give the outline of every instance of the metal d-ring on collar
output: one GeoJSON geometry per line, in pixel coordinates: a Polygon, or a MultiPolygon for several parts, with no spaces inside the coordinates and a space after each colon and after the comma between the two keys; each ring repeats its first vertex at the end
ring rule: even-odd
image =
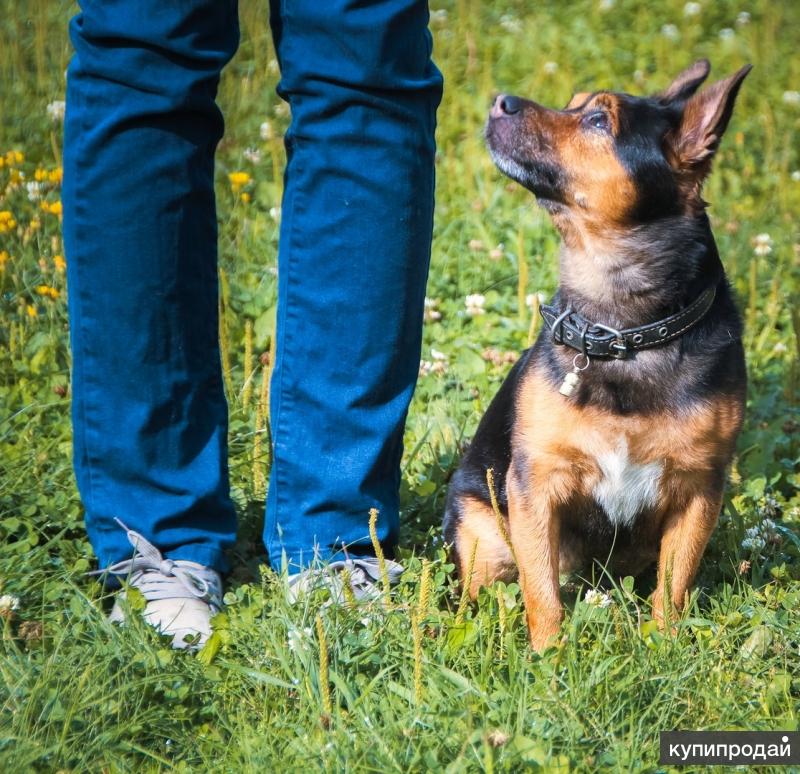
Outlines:
{"type": "Polygon", "coordinates": [[[679,312],[650,324],[621,330],[601,323],[590,322],[569,307],[562,311],[555,306],[545,305],[540,306],[540,313],[551,331],[555,343],[569,346],[588,357],[624,359],[635,351],[658,346],[678,338],[702,319],[711,307],[716,296],[716,287],[710,287],[705,290],[688,306],[679,312]]]}

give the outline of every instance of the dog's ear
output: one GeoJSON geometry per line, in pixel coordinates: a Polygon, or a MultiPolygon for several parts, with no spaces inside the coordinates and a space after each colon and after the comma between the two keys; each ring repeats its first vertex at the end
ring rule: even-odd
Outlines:
{"type": "Polygon", "coordinates": [[[701,178],[707,172],[712,158],[729,123],[740,86],[752,67],[748,64],[731,76],[715,83],[686,100],[677,128],[667,136],[667,155],[673,166],[680,171],[697,173],[701,178]]]}
{"type": "Polygon", "coordinates": [[[664,91],[656,96],[663,102],[683,102],[693,95],[708,76],[711,68],[708,59],[702,59],[695,62],[680,73],[664,91]]]}

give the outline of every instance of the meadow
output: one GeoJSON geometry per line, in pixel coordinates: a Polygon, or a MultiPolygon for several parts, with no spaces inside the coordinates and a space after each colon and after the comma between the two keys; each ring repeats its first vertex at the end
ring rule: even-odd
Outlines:
{"type": "Polygon", "coordinates": [[[800,4],[759,0],[648,3],[631,0],[433,2],[434,56],[445,77],[446,93],[439,112],[436,219],[419,384],[407,427],[403,469],[401,558],[407,570],[388,604],[332,606],[320,594],[293,608],[265,559],[259,539],[269,468],[268,419],[265,397],[275,313],[277,241],[287,109],[274,93],[278,73],[267,24],[267,2],[241,0],[242,45],[220,84],[227,131],[217,156],[223,363],[230,410],[231,480],[241,531],[217,633],[197,656],[174,652],[146,625],[112,626],[105,620],[109,599],[85,571],[94,568],[71,468],[68,326],[59,193],[64,72],[71,53],[65,26],[75,8],[62,0],[0,1],[0,702],[0,771],[382,771],[658,771],[659,729],[797,729],[800,701],[800,240],[797,217],[800,206],[800,4]],[[650,618],[648,582],[626,580],[595,592],[592,578],[565,579],[567,614],[559,645],[537,656],[527,647],[519,587],[499,584],[466,605],[443,550],[440,525],[448,477],[504,375],[538,330],[535,306],[557,287],[557,234],[529,194],[499,175],[482,144],[482,127],[492,94],[502,90],[561,107],[575,91],[609,88],[640,94],[662,89],[681,68],[703,55],[713,62],[712,80],[754,63],[706,191],[719,248],[745,318],[749,382],[746,422],[729,482],[722,518],[704,558],[689,608],[674,637],[661,635],[650,618]]]}

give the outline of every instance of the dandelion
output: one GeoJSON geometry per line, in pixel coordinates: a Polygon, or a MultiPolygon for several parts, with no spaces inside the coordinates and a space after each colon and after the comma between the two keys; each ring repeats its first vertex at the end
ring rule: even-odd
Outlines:
{"type": "Polygon", "coordinates": [[[5,210],[0,212],[0,234],[11,232],[16,227],[17,223],[11,211],[5,210]]]}
{"type": "Polygon", "coordinates": [[[35,288],[37,294],[44,297],[48,297],[54,300],[59,297],[59,292],[56,288],[46,285],[40,285],[35,288]]]}
{"type": "Polygon", "coordinates": [[[60,200],[55,200],[57,201],[51,203],[46,201],[42,201],[40,206],[42,211],[58,216],[62,215],[62,204],[60,200]]]}
{"type": "Polygon", "coordinates": [[[800,105],[800,91],[791,90],[784,92],[782,98],[784,103],[794,106],[800,105]]]}
{"type": "Polygon", "coordinates": [[[248,172],[238,171],[230,173],[228,176],[232,191],[235,193],[239,192],[242,188],[250,182],[251,178],[248,172]]]}
{"type": "Polygon", "coordinates": [[[735,31],[731,28],[724,28],[719,31],[719,36],[721,40],[726,41],[732,40],[735,36],[735,31]]]}
{"type": "Polygon", "coordinates": [[[65,272],[66,266],[65,258],[61,255],[54,255],[53,260],[55,270],[61,273],[65,272]]]}
{"type": "Polygon", "coordinates": [[[684,7],[684,15],[687,17],[692,17],[697,16],[702,12],[702,7],[700,3],[696,2],[687,2],[684,7]]]}
{"type": "Polygon", "coordinates": [[[18,610],[20,605],[20,599],[14,595],[8,594],[3,594],[0,598],[0,617],[6,618],[10,618],[14,612],[18,610]]]}
{"type": "Polygon", "coordinates": [[[553,61],[548,61],[544,63],[543,68],[545,74],[550,75],[555,74],[558,70],[558,64],[553,61]]]}
{"type": "Polygon", "coordinates": [[[437,321],[441,319],[442,315],[438,308],[439,300],[426,297],[424,300],[424,321],[426,322],[437,321]]]}
{"type": "Polygon", "coordinates": [[[602,608],[607,608],[609,607],[614,603],[609,593],[600,592],[594,589],[589,589],[585,592],[584,599],[584,603],[590,606],[602,608]]]}
{"type": "Polygon", "coordinates": [[[672,24],[666,24],[662,26],[661,31],[661,35],[670,40],[677,40],[680,36],[679,30],[676,25],[672,24]]]}
{"type": "Polygon", "coordinates": [[[260,131],[259,131],[261,139],[265,141],[271,140],[274,136],[273,128],[269,121],[264,121],[260,126],[260,131]]]}
{"type": "Polygon", "coordinates": [[[23,153],[19,151],[13,150],[7,152],[4,157],[4,162],[6,166],[12,167],[23,163],[25,158],[23,153]]]}
{"type": "Polygon", "coordinates": [[[59,122],[63,121],[65,113],[65,102],[62,100],[56,100],[47,104],[46,110],[47,114],[52,121],[59,122]]]}
{"type": "Polygon", "coordinates": [[[766,256],[772,252],[772,241],[770,235],[767,233],[762,233],[755,236],[754,241],[754,253],[758,256],[766,256]]]}
{"type": "Polygon", "coordinates": [[[467,295],[465,299],[465,309],[468,316],[473,317],[484,314],[485,296],[482,294],[477,293],[467,295]]]}
{"type": "Polygon", "coordinates": [[[256,164],[260,163],[262,156],[261,151],[256,148],[248,147],[243,151],[243,155],[246,160],[251,163],[256,164]]]}
{"type": "Polygon", "coordinates": [[[745,26],[750,23],[751,19],[751,14],[746,11],[742,11],[737,15],[736,22],[737,26],[745,26]]]}

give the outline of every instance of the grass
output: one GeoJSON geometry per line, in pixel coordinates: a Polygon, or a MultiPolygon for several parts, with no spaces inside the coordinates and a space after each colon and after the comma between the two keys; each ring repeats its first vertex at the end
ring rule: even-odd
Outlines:
{"type": "Polygon", "coordinates": [[[446,94],[439,114],[437,208],[422,375],[408,423],[402,489],[402,558],[408,569],[391,603],[370,609],[326,606],[320,597],[290,608],[275,575],[263,565],[259,537],[268,467],[263,357],[273,337],[277,235],[286,112],[273,92],[277,77],[263,2],[242,1],[242,48],[224,75],[220,96],[228,131],[218,154],[224,361],[230,404],[231,476],[242,529],[218,634],[199,658],[173,652],[143,624],[117,630],[105,621],[102,590],[83,574],[93,563],[71,471],[67,326],[58,211],[61,125],[47,115],[46,105],[63,97],[70,4],[56,0],[2,1],[0,19],[0,153],[0,212],[0,297],[0,593],[19,598],[19,609],[2,608],[0,650],[0,771],[521,771],[657,771],[659,729],[796,729],[800,696],[800,437],[799,390],[800,192],[800,59],[795,55],[800,9],[795,2],[702,2],[699,15],[686,16],[683,2],[435,2],[435,56],[446,77],[446,94]],[[639,93],[659,89],[686,63],[708,56],[718,77],[754,62],[707,190],[720,249],[747,321],[748,414],[719,527],[704,560],[689,612],[676,637],[661,637],[649,621],[646,584],[613,586],[608,608],[583,602],[591,580],[570,580],[562,644],[538,657],[527,649],[519,589],[513,584],[483,591],[476,606],[464,605],[441,546],[440,520],[448,475],[514,357],[526,344],[536,322],[525,298],[555,288],[557,235],[528,195],[499,176],[482,146],[481,129],[491,94],[500,88],[562,106],[576,89],[607,87],[639,93]],[[747,530],[759,527],[767,537],[764,547],[743,548],[747,530]],[[483,294],[484,314],[466,315],[465,296],[483,294]],[[44,201],[30,202],[25,186],[38,172],[44,201]],[[247,147],[260,151],[259,163],[246,160],[247,147]]]}

